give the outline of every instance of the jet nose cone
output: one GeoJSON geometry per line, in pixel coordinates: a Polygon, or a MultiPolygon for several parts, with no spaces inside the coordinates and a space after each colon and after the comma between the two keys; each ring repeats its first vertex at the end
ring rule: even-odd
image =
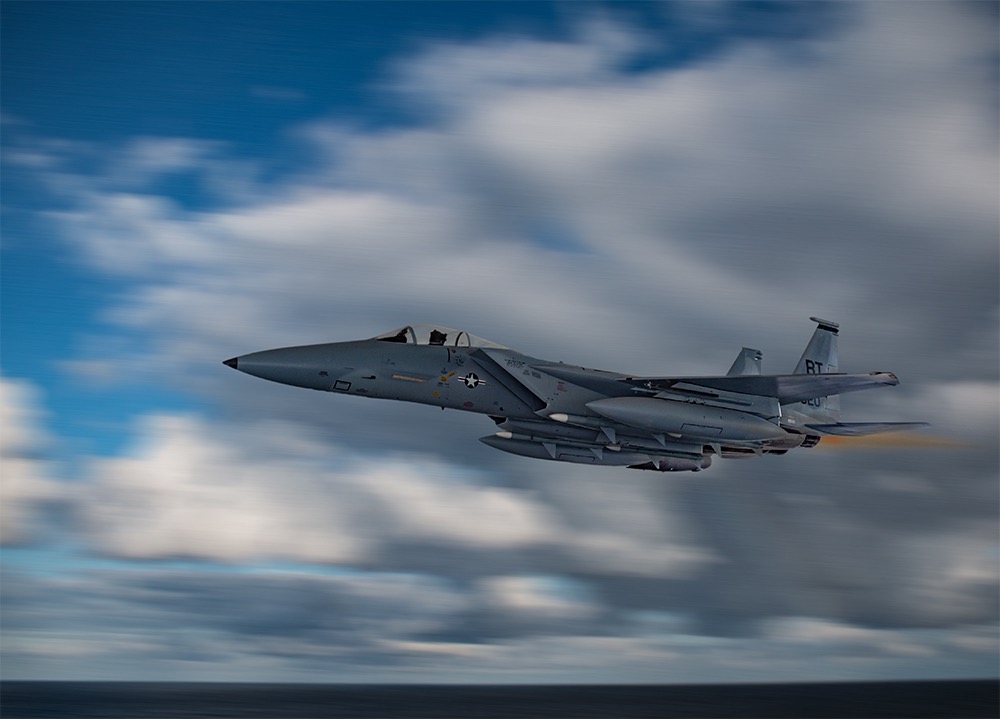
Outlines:
{"type": "Polygon", "coordinates": [[[330,375],[331,370],[343,375],[343,370],[335,370],[339,363],[331,362],[329,345],[317,345],[315,346],[287,347],[248,353],[225,361],[224,364],[246,374],[270,381],[301,387],[316,389],[329,389],[332,382],[330,375]]]}

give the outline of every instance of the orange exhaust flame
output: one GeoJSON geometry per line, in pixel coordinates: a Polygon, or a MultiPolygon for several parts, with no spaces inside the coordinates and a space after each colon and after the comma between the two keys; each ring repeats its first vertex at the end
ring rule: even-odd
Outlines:
{"type": "Polygon", "coordinates": [[[886,434],[857,437],[850,437],[828,436],[822,438],[816,449],[828,449],[832,450],[851,449],[880,449],[884,448],[897,449],[974,449],[975,445],[950,439],[926,436],[901,434],[886,434]]]}

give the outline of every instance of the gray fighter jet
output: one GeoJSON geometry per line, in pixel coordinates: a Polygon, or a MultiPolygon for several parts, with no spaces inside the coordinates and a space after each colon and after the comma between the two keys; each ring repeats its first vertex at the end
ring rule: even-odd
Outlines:
{"type": "Polygon", "coordinates": [[[857,436],[922,427],[925,423],[841,423],[838,394],[899,384],[893,373],[838,374],[838,324],[811,317],[818,326],[792,374],[763,375],[760,350],[743,348],[725,377],[642,377],[538,359],[468,333],[436,325],[412,325],[365,340],[273,349],[235,357],[224,362],[229,367],[271,381],[328,392],[413,402],[489,415],[500,431],[481,439],[485,444],[518,455],[541,459],[659,471],[699,471],[710,466],[713,457],[737,458],[784,454],[794,448],[815,446],[824,436],[857,436]]]}

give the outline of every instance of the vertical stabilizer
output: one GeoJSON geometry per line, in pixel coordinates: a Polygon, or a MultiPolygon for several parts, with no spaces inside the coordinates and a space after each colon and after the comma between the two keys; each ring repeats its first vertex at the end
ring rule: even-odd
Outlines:
{"type": "MultiPolygon", "coordinates": [[[[818,325],[814,333],[794,370],[794,374],[829,374],[838,372],[838,342],[839,324],[814,317],[810,317],[818,325]]],[[[804,415],[803,419],[813,422],[835,422],[839,420],[840,414],[839,396],[822,397],[784,407],[786,415],[795,413],[804,415]]]]}
{"type": "Polygon", "coordinates": [[[838,369],[838,342],[839,324],[814,317],[810,317],[818,325],[809,343],[803,353],[795,369],[793,374],[821,374],[836,373],[838,369]]]}
{"type": "Polygon", "coordinates": [[[762,353],[760,350],[744,347],[733,363],[727,374],[729,376],[762,375],[762,353]]]}

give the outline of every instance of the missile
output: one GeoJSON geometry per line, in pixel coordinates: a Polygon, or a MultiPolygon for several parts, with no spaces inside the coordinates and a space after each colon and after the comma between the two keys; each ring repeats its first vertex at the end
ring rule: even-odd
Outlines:
{"type": "Polygon", "coordinates": [[[586,406],[593,411],[609,419],[646,430],[690,437],[702,438],[709,441],[763,441],[782,437],[787,434],[782,428],[759,416],[731,409],[650,397],[614,397],[589,402],[586,406]]]}
{"type": "Polygon", "coordinates": [[[608,438],[596,429],[580,427],[543,421],[531,421],[507,419],[498,425],[500,429],[516,434],[536,438],[544,438],[551,441],[555,441],[560,439],[588,443],[600,443],[607,444],[611,443],[608,438]]]}

